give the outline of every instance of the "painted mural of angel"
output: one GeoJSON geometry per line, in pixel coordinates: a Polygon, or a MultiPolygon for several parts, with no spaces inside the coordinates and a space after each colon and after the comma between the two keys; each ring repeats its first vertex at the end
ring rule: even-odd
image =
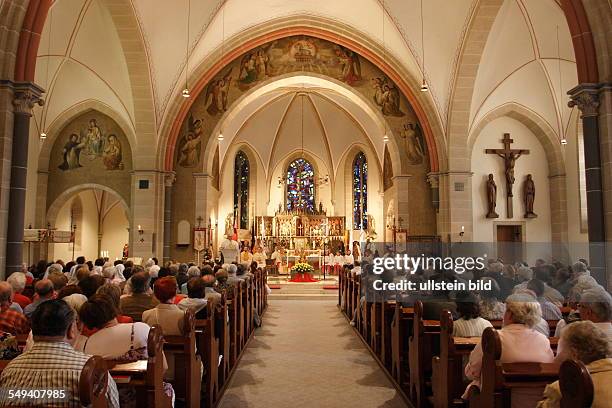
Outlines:
{"type": "Polygon", "coordinates": [[[346,48],[338,46],[335,51],[336,55],[339,59],[341,64],[341,80],[349,85],[354,85],[357,81],[361,80],[361,67],[359,57],[356,53],[346,48]]]}
{"type": "Polygon", "coordinates": [[[413,165],[418,165],[423,163],[425,152],[424,143],[422,139],[422,134],[417,123],[408,123],[403,125],[403,128],[400,132],[400,136],[404,140],[405,146],[405,150],[409,163],[413,165]]]}
{"type": "Polygon", "coordinates": [[[371,81],[373,82],[374,94],[373,98],[376,104],[381,108],[383,115],[388,116],[404,116],[404,113],[400,109],[400,95],[399,91],[393,82],[385,78],[376,77],[371,81]]]}
{"type": "Polygon", "coordinates": [[[194,120],[193,115],[190,113],[187,124],[187,130],[186,134],[181,141],[179,151],[180,156],[178,162],[181,167],[193,167],[197,165],[199,160],[201,147],[202,124],[201,120],[194,120]]]}
{"type": "Polygon", "coordinates": [[[208,106],[207,111],[212,117],[227,110],[228,94],[232,79],[232,74],[233,68],[230,68],[221,79],[212,80],[207,87],[205,95],[205,102],[208,106]]]}

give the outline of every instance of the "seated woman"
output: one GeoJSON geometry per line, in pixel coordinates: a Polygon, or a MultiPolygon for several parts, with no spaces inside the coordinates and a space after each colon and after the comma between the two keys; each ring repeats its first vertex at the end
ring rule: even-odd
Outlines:
{"type": "Polygon", "coordinates": [[[478,300],[472,293],[466,291],[462,291],[457,293],[456,300],[457,313],[461,317],[453,322],[453,336],[460,337],[481,337],[485,329],[493,326],[490,322],[480,317],[480,312],[478,300]]]}
{"type": "MultiPolygon", "coordinates": [[[[533,328],[541,319],[540,305],[534,298],[526,294],[519,293],[509,296],[506,300],[507,306],[503,321],[504,327],[498,331],[502,349],[500,361],[505,363],[524,362],[551,363],[554,358],[548,338],[533,328]]],[[[517,388],[512,390],[512,408],[519,408],[534,407],[541,396],[541,390],[537,388],[517,388]]],[[[480,378],[483,354],[481,344],[477,344],[470,355],[469,361],[465,368],[465,374],[473,382],[467,387],[476,386],[480,387],[480,378]]],[[[467,389],[462,397],[467,399],[467,389]]]]}
{"type": "MultiPolygon", "coordinates": [[[[121,362],[131,362],[148,358],[147,343],[150,327],[146,323],[140,322],[122,324],[117,321],[119,311],[109,298],[100,294],[96,294],[80,307],[79,317],[83,324],[90,329],[96,329],[95,333],[88,337],[81,334],[77,338],[74,345],[75,349],[86,354],[98,355],[108,360],[113,360],[121,362]]],[[[133,389],[129,390],[123,389],[119,391],[121,407],[128,406],[134,402],[133,389]]],[[[174,400],[174,393],[171,384],[164,383],[164,392],[174,400]]],[[[164,369],[168,368],[164,357],[164,369]]]]}
{"type": "Polygon", "coordinates": [[[161,302],[155,308],[144,311],[141,319],[150,326],[159,326],[162,328],[164,335],[183,335],[183,323],[185,312],[172,302],[177,294],[178,289],[176,279],[169,276],[158,279],[155,283],[153,289],[155,297],[161,302]]]}
{"type": "Polygon", "coordinates": [[[506,306],[504,302],[499,301],[501,294],[500,285],[492,278],[488,277],[484,277],[480,279],[486,284],[490,282],[491,286],[491,290],[484,290],[480,292],[480,313],[483,318],[489,320],[502,320],[506,310],[506,306]]]}
{"type": "Polygon", "coordinates": [[[75,343],[75,349],[88,354],[99,355],[103,358],[128,362],[148,358],[147,349],[147,341],[150,328],[146,323],[139,322],[128,324],[120,324],[117,319],[119,312],[111,299],[101,294],[96,294],[80,307],[79,318],[88,329],[96,331],[89,336],[79,335],[75,343]]]}
{"type": "MultiPolygon", "coordinates": [[[[606,334],[591,321],[583,321],[569,324],[563,332],[559,341],[559,347],[563,346],[565,358],[579,361],[585,364],[591,376],[594,388],[594,395],[592,408],[600,408],[609,407],[612,400],[612,388],[608,385],[612,384],[612,358],[610,358],[612,351],[606,338],[606,334]]],[[[544,388],[544,400],[539,402],[538,408],[559,408],[562,396],[558,380],[544,388]]]]}

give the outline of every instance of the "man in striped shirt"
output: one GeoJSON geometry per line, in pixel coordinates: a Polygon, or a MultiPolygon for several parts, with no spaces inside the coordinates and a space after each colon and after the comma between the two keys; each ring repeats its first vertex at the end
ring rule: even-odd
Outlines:
{"type": "MultiPolygon", "coordinates": [[[[32,349],[17,357],[9,363],[0,376],[0,406],[57,407],[81,407],[79,399],[79,378],[83,368],[90,356],[74,350],[72,345],[78,333],[74,311],[64,300],[50,300],[38,305],[32,316],[32,331],[34,343],[32,349]],[[17,391],[26,390],[25,396],[17,391]]],[[[112,377],[108,375],[107,402],[109,407],[119,408],[119,401],[117,387],[112,377]]]]}

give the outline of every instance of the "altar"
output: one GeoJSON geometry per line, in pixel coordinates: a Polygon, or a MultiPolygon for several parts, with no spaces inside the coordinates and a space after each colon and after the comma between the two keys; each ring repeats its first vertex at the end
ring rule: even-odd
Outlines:
{"type": "Polygon", "coordinates": [[[321,268],[324,260],[324,256],[346,244],[345,216],[327,216],[321,207],[313,212],[293,211],[277,211],[274,216],[257,216],[256,231],[258,241],[270,250],[280,247],[285,249],[281,264],[283,272],[287,273],[291,267],[298,263],[303,251],[305,260],[316,270],[321,268]]]}

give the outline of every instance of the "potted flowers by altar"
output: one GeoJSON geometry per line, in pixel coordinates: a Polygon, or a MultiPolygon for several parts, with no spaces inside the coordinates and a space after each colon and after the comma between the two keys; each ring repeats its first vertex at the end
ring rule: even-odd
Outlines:
{"type": "Polygon", "coordinates": [[[305,262],[298,262],[290,270],[292,277],[290,281],[293,282],[317,282],[312,276],[314,270],[313,266],[305,262]]]}

